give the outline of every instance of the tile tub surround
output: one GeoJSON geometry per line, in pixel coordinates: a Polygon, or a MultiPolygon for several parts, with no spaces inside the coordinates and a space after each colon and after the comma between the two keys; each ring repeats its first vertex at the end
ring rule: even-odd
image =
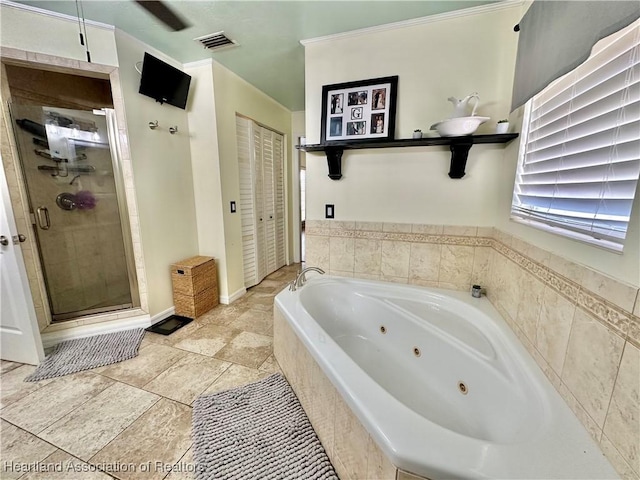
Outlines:
{"type": "Polygon", "coordinates": [[[396,480],[399,471],[390,462],[372,439],[310,354],[280,312],[274,308],[274,355],[277,361],[303,407],[341,480],[396,480]]]}
{"type": "Polygon", "coordinates": [[[640,360],[640,327],[638,287],[626,284],[538,248],[517,238],[496,230],[492,242],[491,254],[485,283],[488,297],[595,440],[622,478],[640,479],[640,377],[638,364],[640,360]]]}
{"type": "Polygon", "coordinates": [[[640,377],[637,373],[640,348],[640,297],[637,286],[629,285],[544,250],[494,228],[476,227],[343,221],[306,220],[306,265],[319,266],[334,275],[372,279],[468,291],[474,282],[483,285],[489,298],[588,431],[599,444],[609,460],[623,478],[640,478],[640,377]]]}
{"type": "Polygon", "coordinates": [[[306,264],[320,267],[332,275],[354,277],[460,290],[468,290],[471,284],[485,279],[491,244],[491,228],[477,227],[388,223],[308,220],[306,226],[306,264]]]}

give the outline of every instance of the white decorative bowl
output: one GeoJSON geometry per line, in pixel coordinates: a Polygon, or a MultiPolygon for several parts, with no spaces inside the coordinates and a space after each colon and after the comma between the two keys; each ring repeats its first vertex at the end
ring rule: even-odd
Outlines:
{"type": "Polygon", "coordinates": [[[471,116],[467,117],[462,117],[452,118],[439,122],[431,128],[435,128],[442,137],[470,135],[474,133],[481,124],[489,120],[490,117],[471,116]]]}

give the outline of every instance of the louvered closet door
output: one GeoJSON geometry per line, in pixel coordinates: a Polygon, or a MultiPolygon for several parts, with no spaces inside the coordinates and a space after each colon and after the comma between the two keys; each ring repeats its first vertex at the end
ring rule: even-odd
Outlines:
{"type": "Polygon", "coordinates": [[[276,264],[274,271],[285,265],[286,261],[285,252],[285,205],[284,182],[284,138],[281,134],[274,133],[273,144],[274,170],[275,220],[275,235],[276,257],[276,264]]]}
{"type": "Polygon", "coordinates": [[[236,125],[240,186],[239,209],[241,216],[241,225],[245,287],[252,286],[259,282],[257,271],[256,256],[256,222],[254,200],[254,189],[255,181],[253,169],[253,141],[251,123],[248,119],[241,117],[236,117],[236,125]]]}
{"type": "Polygon", "coordinates": [[[240,179],[240,204],[245,288],[258,284],[265,276],[285,265],[285,231],[284,164],[284,137],[245,118],[236,116],[239,173],[240,179]]]}
{"type": "Polygon", "coordinates": [[[263,138],[263,179],[264,191],[265,239],[265,258],[267,274],[277,270],[276,253],[276,231],[275,227],[276,219],[275,207],[274,170],[274,132],[261,127],[263,138]]]}
{"type": "Polygon", "coordinates": [[[263,142],[262,127],[259,126],[252,122],[251,126],[254,144],[253,147],[254,156],[253,169],[255,182],[254,183],[254,204],[256,220],[256,228],[255,232],[256,244],[256,278],[258,283],[268,274],[266,258],[265,237],[265,214],[264,199],[265,191],[263,177],[263,167],[265,150],[263,147],[263,142]]]}

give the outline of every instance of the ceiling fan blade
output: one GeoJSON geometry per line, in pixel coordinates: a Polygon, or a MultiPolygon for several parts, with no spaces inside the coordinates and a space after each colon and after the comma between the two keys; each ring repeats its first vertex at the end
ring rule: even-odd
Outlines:
{"type": "Polygon", "coordinates": [[[165,2],[157,0],[135,0],[135,2],[174,31],[179,31],[191,26],[166,5],[165,2]]]}

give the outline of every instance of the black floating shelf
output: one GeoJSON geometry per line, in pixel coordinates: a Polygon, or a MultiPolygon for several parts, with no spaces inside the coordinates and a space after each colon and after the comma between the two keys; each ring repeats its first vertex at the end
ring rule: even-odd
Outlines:
{"type": "Polygon", "coordinates": [[[322,144],[300,145],[295,147],[306,152],[325,152],[327,159],[330,179],[338,180],[342,177],[341,172],[341,161],[344,150],[359,149],[434,146],[440,146],[449,145],[452,153],[449,177],[456,179],[462,178],[465,174],[465,169],[469,150],[473,144],[489,144],[506,143],[518,137],[518,133],[509,133],[505,134],[472,135],[452,137],[434,137],[417,139],[379,140],[341,141],[326,142],[322,144]]]}

